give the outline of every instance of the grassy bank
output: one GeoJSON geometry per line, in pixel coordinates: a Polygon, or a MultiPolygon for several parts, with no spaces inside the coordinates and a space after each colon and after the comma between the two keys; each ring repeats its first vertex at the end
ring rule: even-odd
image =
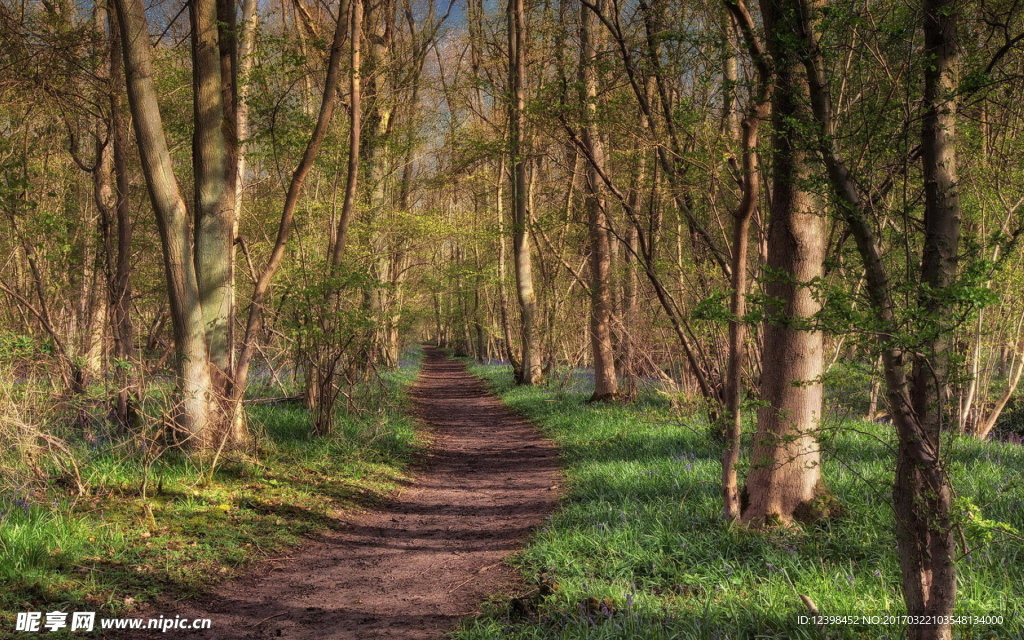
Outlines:
{"type": "Polygon", "coordinates": [[[225,456],[212,475],[191,457],[169,451],[146,467],[146,452],[132,439],[112,432],[80,439],[65,434],[88,492],[76,498],[59,477],[7,488],[0,494],[0,635],[12,630],[15,612],[49,610],[125,612],[160,595],[177,596],[197,594],[249,562],[276,554],[301,541],[304,535],[330,526],[339,509],[366,503],[395,489],[419,443],[413,421],[404,415],[407,388],[418,371],[418,356],[398,370],[384,373],[362,413],[340,417],[334,436],[311,437],[308,410],[294,402],[248,406],[250,424],[257,441],[257,455],[225,456]],[[148,470],[146,498],[139,491],[148,470]]]}
{"type": "MultiPolygon", "coordinates": [[[[509,367],[475,366],[474,371],[489,381],[508,405],[535,420],[560,446],[567,474],[567,496],[563,506],[514,561],[529,581],[544,574],[557,584],[553,594],[527,602],[495,602],[484,616],[462,625],[458,640],[503,638],[901,638],[904,630],[900,624],[838,625],[821,629],[798,620],[809,611],[798,596],[807,595],[824,615],[903,615],[889,496],[893,466],[891,426],[845,420],[824,432],[823,467],[827,483],[846,509],[844,515],[806,528],[760,533],[724,525],[720,513],[718,454],[701,420],[674,417],[664,400],[652,395],[633,405],[587,405],[585,385],[534,389],[513,387],[509,367]]],[[[958,615],[1003,616],[1003,624],[958,625],[955,632],[961,638],[1021,638],[1024,631],[1024,545],[1020,537],[1002,531],[999,522],[1024,532],[1024,447],[962,439],[951,445],[951,472],[964,510],[976,513],[963,519],[963,532],[970,552],[959,561],[958,615]]]]}

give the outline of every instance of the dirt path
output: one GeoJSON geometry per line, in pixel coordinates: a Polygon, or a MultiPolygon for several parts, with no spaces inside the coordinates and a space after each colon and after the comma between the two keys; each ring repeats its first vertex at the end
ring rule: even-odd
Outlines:
{"type": "Polygon", "coordinates": [[[262,564],[246,576],[221,586],[210,602],[194,603],[179,613],[184,617],[211,617],[212,629],[194,635],[201,638],[404,639],[439,638],[462,617],[472,613],[488,595],[508,588],[515,576],[501,561],[524,543],[527,535],[556,505],[560,480],[556,452],[531,424],[510,411],[458,362],[446,358],[439,350],[427,349],[423,370],[412,392],[417,415],[433,428],[433,450],[413,484],[391,503],[351,517],[334,530],[294,551],[288,564],[262,564]]]}

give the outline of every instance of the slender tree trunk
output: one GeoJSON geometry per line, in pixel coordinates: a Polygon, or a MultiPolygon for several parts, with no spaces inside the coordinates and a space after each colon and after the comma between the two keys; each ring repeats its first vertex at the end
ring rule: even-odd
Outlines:
{"type": "Polygon", "coordinates": [[[122,112],[121,88],[124,84],[119,28],[115,11],[104,11],[109,31],[109,68],[110,92],[108,100],[110,113],[108,143],[100,142],[105,136],[97,136],[97,167],[94,173],[96,200],[101,220],[101,231],[104,247],[108,311],[113,342],[114,376],[117,385],[114,417],[121,426],[128,427],[132,422],[137,391],[132,369],[135,365],[134,337],[129,308],[131,294],[129,277],[130,265],[131,225],[128,196],[129,187],[126,156],[127,138],[126,124],[122,112]]]}
{"type": "Polygon", "coordinates": [[[636,344],[635,335],[638,316],[639,298],[639,284],[634,257],[638,249],[637,244],[637,230],[635,226],[629,224],[626,231],[625,243],[627,250],[624,255],[623,300],[621,315],[622,327],[621,331],[622,337],[619,344],[620,354],[620,369],[626,381],[628,398],[633,400],[636,395],[637,368],[636,363],[636,344]]]}
{"type": "MultiPolygon", "coordinates": [[[[360,165],[360,141],[362,129],[361,111],[362,107],[361,94],[362,36],[364,11],[363,0],[352,0],[349,7],[350,49],[350,115],[348,165],[344,199],[335,234],[335,242],[328,255],[329,275],[336,276],[343,261],[350,225],[355,213],[360,165]]],[[[322,362],[311,362],[309,383],[315,385],[317,390],[306,395],[312,400],[314,430],[321,434],[330,433],[333,423],[333,408],[335,396],[337,359],[332,353],[322,362]]],[[[329,316],[323,320],[333,328],[335,321],[334,316],[341,292],[335,289],[333,283],[326,293],[324,312],[329,316]]],[[[321,347],[321,351],[333,349],[335,345],[328,344],[321,347]]],[[[333,338],[328,330],[326,338],[329,343],[333,338]]]]}
{"type": "Polygon", "coordinates": [[[733,215],[731,271],[731,291],[728,346],[728,359],[724,388],[722,479],[723,515],[728,521],[742,517],[742,507],[737,475],[741,444],[742,420],[742,371],[745,363],[747,326],[745,322],[747,289],[747,257],[749,249],[750,224],[757,209],[761,189],[759,159],[757,149],[760,125],[769,115],[772,78],[765,57],[764,44],[754,35],[754,26],[744,3],[734,3],[726,7],[731,14],[725,21],[727,51],[723,71],[726,100],[723,113],[724,128],[740,143],[742,163],[742,197],[733,215]],[[741,28],[758,72],[757,87],[745,116],[741,121],[735,105],[734,86],[736,79],[736,43],[732,28],[734,23],[741,28]]]}
{"type": "Polygon", "coordinates": [[[504,203],[503,192],[505,165],[505,158],[503,154],[499,161],[496,184],[495,207],[498,237],[498,277],[499,303],[504,349],[506,357],[513,368],[517,380],[521,377],[521,363],[515,352],[515,343],[513,339],[509,314],[508,294],[506,286],[507,276],[507,250],[504,229],[504,203]]]}
{"type": "MultiPolygon", "coordinates": [[[[270,285],[281,265],[293,225],[295,213],[305,182],[328,131],[337,102],[344,42],[348,28],[344,11],[338,17],[330,50],[323,94],[316,124],[305,148],[303,155],[291,177],[283,205],[276,240],[267,263],[257,278],[249,307],[245,331],[237,363],[233,400],[236,405],[240,401],[246,385],[248,369],[256,349],[256,337],[270,285]]],[[[245,109],[239,108],[239,121],[245,109]]],[[[240,155],[240,165],[244,160],[244,155],[240,155]]],[[[307,385],[308,390],[315,385],[307,385]]],[[[317,404],[313,398],[312,405],[317,404]]]]}
{"type": "Polygon", "coordinates": [[[256,30],[259,18],[259,14],[256,0],[244,0],[241,31],[238,41],[238,61],[236,79],[237,91],[235,111],[236,138],[235,189],[234,203],[236,208],[235,225],[235,234],[237,237],[237,229],[245,185],[247,141],[250,134],[249,127],[249,98],[250,86],[248,76],[252,69],[256,30]]]}
{"type": "Polygon", "coordinates": [[[871,380],[869,392],[869,404],[866,419],[872,421],[876,420],[879,414],[878,409],[878,402],[880,395],[882,380],[880,376],[881,359],[877,358],[872,366],[871,375],[871,380]]]}
{"type": "MultiPolygon", "coordinates": [[[[243,4],[241,28],[236,42],[227,50],[235,52],[235,58],[230,69],[233,89],[233,118],[228,118],[225,124],[235,124],[231,142],[234,174],[230,182],[234,191],[232,198],[233,220],[231,254],[229,260],[231,285],[229,340],[230,368],[233,376],[232,385],[232,396],[237,395],[236,391],[240,386],[244,389],[244,381],[239,382],[238,362],[236,358],[236,333],[234,320],[237,313],[237,292],[235,272],[238,242],[240,242],[239,229],[245,185],[247,142],[249,135],[249,74],[252,68],[256,32],[259,16],[257,0],[244,0],[243,4]]],[[[227,9],[222,5],[231,4],[222,0],[217,6],[222,14],[227,9]]],[[[242,414],[235,406],[233,411],[237,417],[242,414]]],[[[224,72],[224,56],[222,50],[222,75],[224,72]]]]}
{"type": "MultiPolygon", "coordinates": [[[[897,540],[908,615],[943,618],[952,615],[956,594],[955,541],[951,510],[951,489],[940,459],[941,436],[949,411],[946,389],[952,345],[953,315],[946,293],[956,281],[961,220],[955,145],[956,121],[956,82],[958,4],[953,0],[923,0],[924,39],[924,113],[921,142],[925,196],[925,212],[920,303],[929,324],[928,340],[914,357],[911,381],[911,400],[917,423],[898,426],[897,467],[893,492],[896,514],[897,540]]],[[[946,640],[952,636],[950,623],[911,625],[908,636],[915,640],[946,640]]]]}
{"type": "MultiPolygon", "coordinates": [[[[611,399],[618,395],[618,389],[611,329],[612,309],[610,278],[611,259],[604,199],[596,166],[604,166],[604,150],[596,125],[598,79],[595,64],[598,51],[594,26],[594,12],[584,4],[580,6],[580,55],[579,70],[582,131],[581,140],[591,161],[586,164],[584,203],[588,222],[590,277],[590,339],[595,377],[595,386],[591,401],[611,399]]],[[[603,4],[602,0],[597,0],[596,9],[600,13],[603,4]]]]}
{"type": "Polygon", "coordinates": [[[173,171],[172,161],[166,141],[153,78],[153,54],[142,0],[115,0],[121,31],[127,89],[141,160],[161,239],[171,318],[175,336],[176,362],[180,398],[179,423],[197,448],[211,447],[210,424],[211,384],[202,310],[191,248],[192,242],[186,206],[173,171]]]}
{"type": "Polygon", "coordinates": [[[355,211],[360,163],[360,142],[362,129],[361,112],[361,84],[363,5],[363,0],[352,0],[350,6],[350,84],[349,97],[350,117],[347,174],[343,203],[336,230],[336,240],[329,257],[332,268],[336,269],[342,263],[349,227],[355,211]]]}
{"type": "Polygon", "coordinates": [[[533,285],[529,230],[531,213],[528,208],[527,146],[524,141],[525,119],[525,15],[522,0],[508,0],[508,30],[510,61],[509,70],[509,80],[512,103],[510,109],[510,154],[512,159],[513,237],[514,264],[521,318],[521,368],[518,383],[528,385],[538,384],[541,379],[541,369],[539,347],[536,328],[536,298],[533,285]]]}
{"type": "Polygon", "coordinates": [[[742,200],[734,213],[732,247],[731,278],[731,293],[728,344],[728,361],[726,374],[723,417],[725,445],[722,458],[722,490],[724,515],[729,521],[741,517],[741,505],[736,468],[739,461],[742,424],[742,372],[745,361],[747,327],[745,323],[747,288],[747,261],[750,225],[760,195],[760,179],[756,146],[760,122],[767,116],[768,103],[762,101],[752,107],[751,114],[742,121],[742,145],[744,182],[742,200]]]}

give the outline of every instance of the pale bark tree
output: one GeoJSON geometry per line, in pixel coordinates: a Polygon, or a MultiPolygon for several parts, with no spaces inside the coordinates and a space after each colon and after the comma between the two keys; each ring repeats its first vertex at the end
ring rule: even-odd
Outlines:
{"type": "Polygon", "coordinates": [[[149,36],[144,7],[141,0],[116,0],[127,88],[139,152],[161,239],[171,318],[175,337],[176,367],[180,400],[178,421],[196,447],[205,448],[214,446],[211,413],[213,395],[202,309],[192,250],[192,236],[187,208],[174,172],[154,83],[153,49],[149,36]]]}
{"type": "Polygon", "coordinates": [[[235,222],[233,178],[237,169],[230,161],[226,114],[232,107],[225,100],[224,85],[231,81],[222,74],[221,43],[218,15],[218,0],[190,0],[190,10],[193,68],[194,134],[193,139],[194,197],[194,260],[209,357],[215,367],[214,378],[217,394],[225,395],[231,376],[232,347],[230,337],[233,321],[231,304],[233,284],[230,258],[233,252],[235,222]]]}
{"type": "Polygon", "coordinates": [[[812,289],[814,279],[821,277],[825,251],[825,221],[820,200],[805,187],[811,172],[809,150],[800,124],[808,121],[808,85],[792,34],[797,25],[792,5],[783,0],[764,0],[760,3],[768,50],[773,60],[774,86],[771,100],[773,133],[772,189],[765,290],[766,303],[761,362],[760,406],[746,487],[748,501],[741,516],[745,522],[792,521],[795,512],[824,492],[816,437],[822,412],[823,337],[813,318],[820,307],[812,289]]]}
{"type": "Polygon", "coordinates": [[[521,364],[517,374],[517,382],[526,385],[538,384],[541,380],[540,346],[537,334],[537,305],[533,282],[531,255],[530,228],[531,213],[528,208],[528,160],[529,146],[525,139],[526,120],[525,109],[525,34],[526,30],[523,0],[509,0],[508,9],[509,91],[510,96],[509,121],[509,149],[512,165],[512,211],[513,257],[521,321],[521,364]]]}
{"type": "Polygon", "coordinates": [[[362,57],[363,0],[352,0],[349,8],[350,50],[349,123],[348,158],[346,180],[342,210],[337,222],[334,245],[329,249],[329,261],[333,269],[337,269],[342,263],[346,246],[349,228],[354,217],[359,180],[362,121],[362,77],[361,73],[362,57]]]}

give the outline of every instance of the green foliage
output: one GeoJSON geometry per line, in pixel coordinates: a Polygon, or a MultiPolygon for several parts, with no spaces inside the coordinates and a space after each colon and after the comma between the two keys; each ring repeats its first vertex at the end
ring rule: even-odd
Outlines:
{"type": "Polygon", "coordinates": [[[984,545],[990,544],[997,536],[1001,539],[1007,535],[1019,541],[1024,540],[1017,528],[1005,522],[984,518],[980,507],[967,497],[958,497],[953,504],[953,511],[957,515],[954,521],[963,529],[969,542],[984,545]]]}
{"type": "Polygon", "coordinates": [[[28,335],[11,331],[0,330],[0,362],[13,363],[24,361],[42,355],[52,355],[54,351],[52,339],[41,340],[28,335]]]}

